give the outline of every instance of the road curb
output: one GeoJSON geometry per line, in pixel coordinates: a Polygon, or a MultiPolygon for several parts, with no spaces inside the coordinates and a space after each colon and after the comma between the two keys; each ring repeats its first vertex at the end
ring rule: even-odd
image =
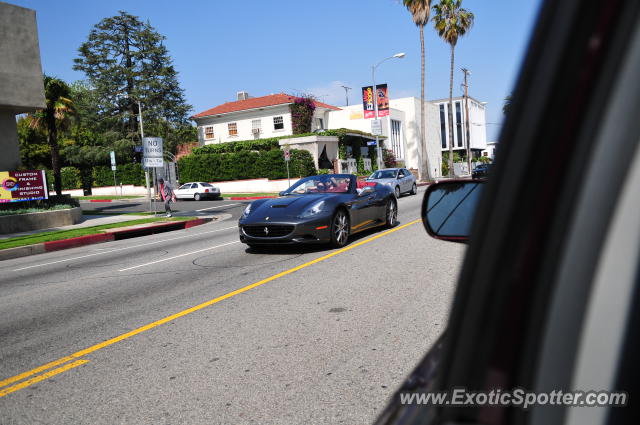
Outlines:
{"type": "Polygon", "coordinates": [[[210,222],[214,218],[198,218],[191,220],[165,223],[143,227],[121,230],[114,229],[103,233],[35,244],[19,247],[0,250],[0,261],[49,252],[67,249],[82,246],[111,241],[127,239],[171,231],[187,229],[210,222]]]}

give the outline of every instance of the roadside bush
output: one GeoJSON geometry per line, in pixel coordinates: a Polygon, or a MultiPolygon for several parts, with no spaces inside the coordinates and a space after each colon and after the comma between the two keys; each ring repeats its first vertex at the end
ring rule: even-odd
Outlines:
{"type": "MultiPolygon", "coordinates": [[[[62,190],[73,189],[77,189],[81,187],[81,183],[80,172],[76,167],[61,167],[62,190]]],[[[46,170],[46,175],[47,183],[50,193],[54,192],[53,191],[54,177],[52,170],[46,170]]]]}
{"type": "Polygon", "coordinates": [[[388,168],[393,168],[397,166],[397,163],[395,155],[393,151],[388,149],[383,149],[383,162],[385,167],[388,168]]]}
{"type": "MultiPolygon", "coordinates": [[[[284,159],[283,151],[279,149],[255,152],[251,151],[243,151],[231,153],[193,154],[181,158],[178,163],[182,181],[204,181],[209,182],[258,178],[278,179],[287,177],[286,166],[284,159]]],[[[312,157],[309,152],[301,150],[291,150],[290,175],[297,177],[314,175],[316,171],[312,157]]]]}
{"type": "MultiPolygon", "coordinates": [[[[129,164],[118,165],[116,171],[116,184],[143,186],[145,185],[145,180],[143,167],[138,163],[127,163],[129,164]]],[[[113,186],[114,182],[113,173],[110,166],[97,166],[93,168],[92,174],[94,187],[113,186]]]]}
{"type": "Polygon", "coordinates": [[[267,151],[279,148],[278,140],[281,138],[267,138],[263,139],[243,140],[240,141],[228,142],[217,144],[211,144],[196,148],[193,149],[192,154],[195,155],[199,155],[221,153],[231,153],[243,151],[267,151]]]}

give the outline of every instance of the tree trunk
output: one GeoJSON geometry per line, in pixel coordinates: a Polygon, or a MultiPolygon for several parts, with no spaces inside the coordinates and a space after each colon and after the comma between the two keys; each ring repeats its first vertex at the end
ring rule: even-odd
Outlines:
{"type": "Polygon", "coordinates": [[[418,169],[419,173],[419,180],[424,181],[425,177],[427,181],[431,181],[431,172],[428,155],[426,131],[426,120],[424,104],[425,102],[425,55],[424,32],[424,27],[420,25],[421,59],[421,102],[420,106],[421,118],[421,133],[419,151],[419,165],[418,169]]]}
{"type": "Polygon", "coordinates": [[[453,123],[453,86],[454,58],[454,50],[455,46],[451,44],[450,77],[449,105],[448,117],[449,119],[449,176],[452,177],[453,175],[453,146],[454,142],[453,123]]]}
{"type": "Polygon", "coordinates": [[[124,29],[124,34],[125,50],[124,54],[125,58],[127,73],[127,89],[126,87],[129,113],[129,133],[132,135],[137,133],[137,124],[134,120],[134,116],[136,116],[136,103],[133,98],[134,85],[134,81],[132,77],[133,69],[133,63],[130,51],[130,45],[128,33],[128,28],[125,24],[124,29]]]}
{"type": "Polygon", "coordinates": [[[61,169],[60,162],[59,150],[57,140],[57,129],[55,120],[52,116],[51,118],[47,119],[48,131],[48,142],[51,149],[51,159],[52,167],[54,178],[54,190],[58,196],[62,195],[61,169]]]}

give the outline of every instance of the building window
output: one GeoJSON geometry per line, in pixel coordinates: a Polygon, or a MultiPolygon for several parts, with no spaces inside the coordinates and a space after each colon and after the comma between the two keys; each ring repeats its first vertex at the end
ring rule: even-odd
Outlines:
{"type": "Polygon", "coordinates": [[[252,121],[252,133],[255,139],[259,138],[261,131],[261,120],[259,119],[255,119],[253,120],[252,121]]]}
{"type": "Polygon", "coordinates": [[[229,136],[237,136],[238,134],[237,127],[237,123],[235,122],[231,122],[233,123],[228,123],[228,130],[229,136]]]}
{"type": "Polygon", "coordinates": [[[324,125],[323,118],[317,118],[317,128],[320,129],[324,129],[324,125]]]}
{"type": "Polygon", "coordinates": [[[206,126],[204,129],[204,138],[207,139],[213,139],[214,137],[214,130],[213,126],[206,126]]]}
{"type": "Polygon", "coordinates": [[[462,125],[461,102],[457,102],[455,103],[456,111],[456,118],[457,140],[457,146],[459,147],[463,147],[462,126],[462,125]]]}
{"type": "Polygon", "coordinates": [[[392,149],[396,158],[400,159],[404,158],[404,154],[403,149],[401,137],[401,121],[391,119],[391,143],[392,149]]]}
{"type": "Polygon", "coordinates": [[[440,111],[440,116],[441,138],[441,145],[442,149],[446,149],[447,147],[447,141],[446,120],[446,106],[445,104],[441,104],[439,105],[440,111]]]}
{"type": "Polygon", "coordinates": [[[273,118],[274,128],[274,130],[280,130],[284,129],[283,116],[277,116],[273,118]]]}

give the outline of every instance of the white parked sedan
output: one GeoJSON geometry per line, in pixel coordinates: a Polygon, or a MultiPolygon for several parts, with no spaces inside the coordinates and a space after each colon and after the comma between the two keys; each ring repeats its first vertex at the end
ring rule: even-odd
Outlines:
{"type": "Polygon", "coordinates": [[[221,197],[220,190],[209,183],[203,182],[190,182],[182,185],[177,189],[174,192],[177,199],[193,199],[197,201],[207,198],[212,199],[216,199],[221,197]]]}

